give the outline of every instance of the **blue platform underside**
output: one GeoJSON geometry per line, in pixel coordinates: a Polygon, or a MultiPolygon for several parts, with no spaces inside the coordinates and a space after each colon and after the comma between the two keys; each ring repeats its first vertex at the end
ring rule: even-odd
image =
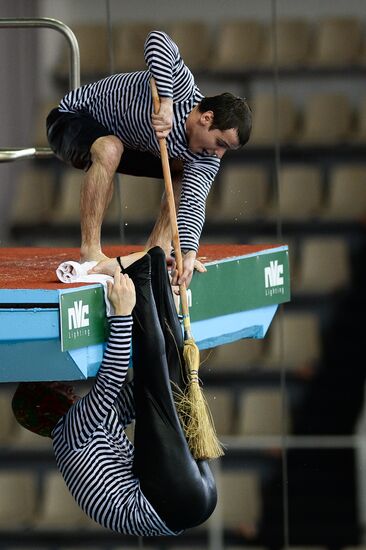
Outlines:
{"type": "MultiPolygon", "coordinates": [[[[0,378],[1,382],[63,380],[81,380],[96,376],[101,363],[105,346],[101,344],[64,352],[60,352],[60,341],[58,311],[51,309],[38,310],[19,310],[16,316],[12,315],[12,310],[2,310],[1,334],[2,338],[1,353],[0,378]],[[33,319],[37,319],[36,327],[33,319]],[[17,326],[15,330],[14,322],[17,326]]],[[[202,350],[225,344],[244,338],[264,338],[278,306],[274,305],[260,309],[232,314],[192,323],[192,333],[197,346],[202,350]]]]}
{"type": "Polygon", "coordinates": [[[60,353],[60,344],[59,340],[53,339],[54,340],[6,342],[2,343],[1,347],[0,382],[39,381],[74,380],[82,380],[87,377],[73,359],[68,353],[60,353]]]}
{"type": "Polygon", "coordinates": [[[60,339],[60,331],[59,312],[58,308],[43,309],[34,307],[36,308],[18,309],[0,309],[0,342],[11,342],[31,340],[39,340],[60,339]]]}
{"type": "Polygon", "coordinates": [[[229,343],[244,338],[263,338],[265,335],[279,305],[273,305],[262,308],[217,317],[207,320],[192,323],[192,331],[195,341],[200,349],[206,349],[229,343]]]}

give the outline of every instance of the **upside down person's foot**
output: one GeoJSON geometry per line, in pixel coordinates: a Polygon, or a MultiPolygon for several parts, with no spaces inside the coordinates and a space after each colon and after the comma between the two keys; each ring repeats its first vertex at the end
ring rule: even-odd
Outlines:
{"type": "MultiPolygon", "coordinates": [[[[115,271],[119,264],[116,258],[105,258],[91,269],[88,273],[91,274],[103,274],[107,275],[114,276],[115,271]]],[[[146,255],[146,251],[140,251],[132,254],[119,257],[123,268],[128,268],[132,264],[141,258],[146,255]]]]}
{"type": "Polygon", "coordinates": [[[94,261],[99,263],[110,259],[105,255],[99,248],[97,249],[85,248],[81,248],[80,253],[80,263],[89,262],[94,261]]]}

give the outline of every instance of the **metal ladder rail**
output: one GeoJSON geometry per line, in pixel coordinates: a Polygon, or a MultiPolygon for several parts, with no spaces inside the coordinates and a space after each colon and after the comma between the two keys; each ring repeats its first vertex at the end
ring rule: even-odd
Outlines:
{"type": "MultiPolygon", "coordinates": [[[[61,33],[66,39],[70,48],[70,67],[69,84],[71,90],[80,87],[80,61],[79,46],[75,35],[69,27],[60,21],[52,18],[0,18],[0,28],[48,28],[53,29],[61,33]]],[[[50,148],[42,147],[12,148],[10,147],[6,149],[0,149],[0,162],[7,162],[16,161],[21,159],[42,158],[48,158],[54,156],[53,152],[50,148]]]]}

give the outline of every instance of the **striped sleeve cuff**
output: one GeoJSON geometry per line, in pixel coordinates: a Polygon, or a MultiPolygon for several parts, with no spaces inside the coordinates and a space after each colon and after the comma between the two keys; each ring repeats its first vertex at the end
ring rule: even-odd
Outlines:
{"type": "Polygon", "coordinates": [[[115,315],[108,317],[108,322],[111,330],[116,331],[130,331],[132,327],[133,323],[133,320],[132,315],[115,315]]]}

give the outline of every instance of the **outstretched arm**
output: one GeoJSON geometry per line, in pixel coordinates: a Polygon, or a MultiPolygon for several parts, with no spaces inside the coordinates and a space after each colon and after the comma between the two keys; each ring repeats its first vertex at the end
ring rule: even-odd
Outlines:
{"type": "Polygon", "coordinates": [[[88,394],[77,402],[67,414],[64,423],[64,436],[70,446],[76,448],[84,445],[89,439],[98,426],[104,421],[115,402],[125,381],[130,361],[132,326],[133,322],[131,314],[135,303],[135,294],[134,285],[127,275],[122,275],[118,267],[114,276],[114,283],[108,282],[108,296],[114,307],[116,315],[109,318],[110,334],[99,371],[94,385],[88,394]]]}
{"type": "MultiPolygon", "coordinates": [[[[148,249],[154,246],[160,246],[164,251],[170,265],[171,263],[172,285],[178,285],[178,276],[174,259],[170,257],[171,251],[172,231],[168,205],[165,193],[164,192],[162,199],[158,216],[153,229],[146,243],[145,248],[148,249]]],[[[196,252],[188,250],[183,256],[183,274],[182,278],[188,287],[191,281],[194,269],[200,272],[206,272],[207,270],[203,264],[196,258],[196,252]]],[[[173,189],[176,209],[178,212],[180,200],[182,173],[180,172],[173,178],[173,189]]],[[[179,294],[177,288],[174,293],[179,294]]]]}
{"type": "Polygon", "coordinates": [[[212,184],[220,165],[220,160],[215,157],[209,157],[185,163],[182,181],[182,186],[179,209],[177,218],[180,241],[181,248],[183,252],[183,274],[179,281],[176,272],[173,273],[172,285],[185,283],[189,287],[194,268],[202,272],[206,270],[202,264],[196,260],[196,255],[199,245],[200,238],[205,219],[205,214],[206,200],[212,184]]]}

